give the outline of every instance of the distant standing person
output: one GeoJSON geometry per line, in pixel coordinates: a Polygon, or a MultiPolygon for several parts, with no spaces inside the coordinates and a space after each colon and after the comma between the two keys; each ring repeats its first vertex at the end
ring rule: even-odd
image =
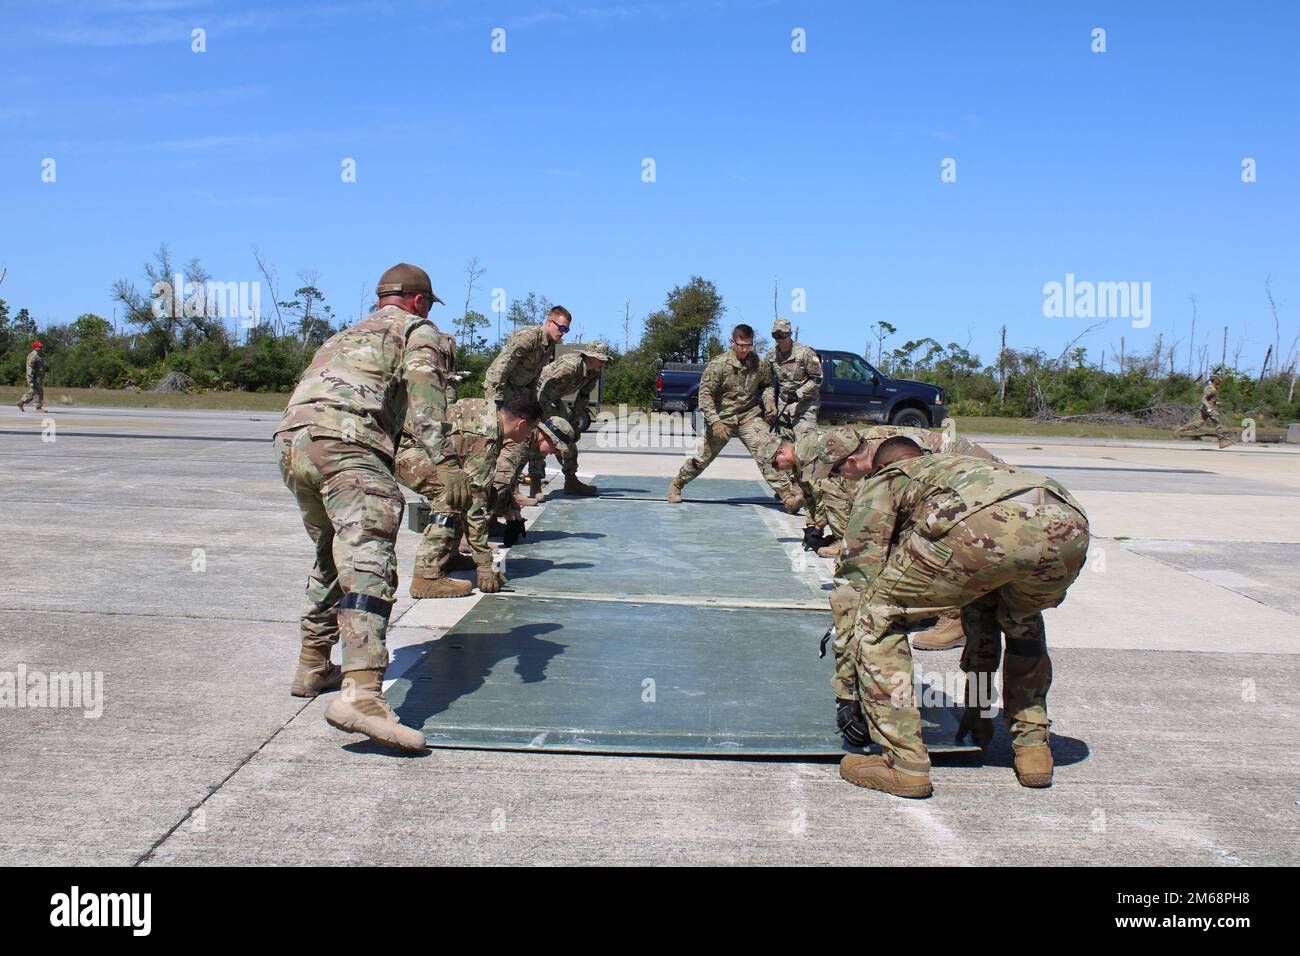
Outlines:
{"type": "Polygon", "coordinates": [[[775,469],[764,450],[773,438],[771,430],[764,420],[759,400],[764,386],[763,367],[753,350],[754,331],[748,324],[739,324],[732,330],[731,349],[715,357],[702,372],[699,388],[698,408],[703,418],[705,429],[700,449],[683,464],[668,490],[667,501],[680,504],[682,488],[703,472],[733,437],[739,437],[759,466],[763,476],[777,493],[790,514],[798,513],[805,505],[804,498],[793,486],[789,477],[775,469]]]}
{"type": "Polygon", "coordinates": [[[32,347],[26,359],[26,373],[27,391],[17,403],[20,412],[25,412],[25,405],[35,400],[37,406],[36,411],[47,411],[43,405],[44,393],[43,385],[46,372],[46,367],[41,350],[44,344],[37,341],[32,343],[32,347]]]}

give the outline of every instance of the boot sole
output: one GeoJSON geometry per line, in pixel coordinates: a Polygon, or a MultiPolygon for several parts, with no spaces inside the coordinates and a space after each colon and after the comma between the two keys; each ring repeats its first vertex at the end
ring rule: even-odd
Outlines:
{"type": "Polygon", "coordinates": [[[967,643],[964,637],[954,642],[937,645],[923,643],[918,641],[914,641],[912,646],[914,650],[929,651],[939,651],[964,647],[967,643]]]}
{"type": "Polygon", "coordinates": [[[1052,775],[1023,775],[1017,774],[1017,781],[1023,787],[1033,789],[1043,789],[1052,787],[1052,775]]]}
{"type": "Polygon", "coordinates": [[[900,789],[887,789],[869,781],[861,781],[846,774],[841,770],[841,778],[859,788],[868,789],[907,799],[925,799],[931,797],[933,793],[933,784],[923,786],[900,789]]]}
{"type": "Polygon", "coordinates": [[[335,719],[327,713],[325,718],[327,723],[336,729],[349,733],[359,734],[366,737],[375,743],[379,745],[410,752],[420,752],[427,748],[427,743],[416,746],[410,746],[391,740],[376,736],[365,730],[335,719]]]}

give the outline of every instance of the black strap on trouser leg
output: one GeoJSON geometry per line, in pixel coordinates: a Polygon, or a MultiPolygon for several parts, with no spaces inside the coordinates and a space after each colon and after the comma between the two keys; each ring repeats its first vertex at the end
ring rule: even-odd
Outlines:
{"type": "Polygon", "coordinates": [[[1041,658],[1045,652],[1045,640],[1041,638],[1012,638],[1008,637],[1005,642],[1007,654],[1025,658],[1041,658]]]}
{"type": "Polygon", "coordinates": [[[393,607],[393,602],[383,600],[373,596],[355,593],[348,593],[343,598],[338,607],[339,611],[353,609],[378,615],[387,620],[393,607]]]}

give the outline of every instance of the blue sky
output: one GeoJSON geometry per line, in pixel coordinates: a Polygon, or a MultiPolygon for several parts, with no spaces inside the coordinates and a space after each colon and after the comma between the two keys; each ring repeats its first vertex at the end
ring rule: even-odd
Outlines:
{"type": "Polygon", "coordinates": [[[0,295],[45,322],[67,322],[86,310],[112,316],[111,282],[134,277],[161,240],[183,261],[197,255],[220,281],[255,281],[254,244],[279,268],[284,296],[299,269],[312,269],[339,317],[356,317],[366,287],[395,260],[425,266],[450,307],[434,314],[447,328],[464,303],[464,260],[476,255],[487,269],[473,307],[489,313],[492,287],[515,299],[532,289],[570,307],[583,334],[622,343],[622,302],[629,297],[635,323],[694,273],[717,282],[733,320],[767,325],[777,276],[785,315],[793,288],[806,290],[806,313],[791,315],[811,345],[861,349],[871,324],[884,318],[908,336],[966,343],[991,361],[1003,322],[1011,345],[1057,351],[1091,322],[1043,316],[1043,283],[1078,279],[1151,282],[1153,322],[1144,330],[1116,318],[1084,343],[1147,349],[1157,333],[1186,342],[1192,292],[1199,298],[1198,342],[1245,339],[1241,364],[1257,366],[1274,334],[1262,286],[1271,274],[1286,348],[1300,323],[1300,3],[1140,3],[635,2],[217,3],[184,0],[0,3],[0,262],[9,272],[0,295]],[[357,183],[340,182],[343,158],[356,159],[357,183]],[[192,28],[206,29],[207,53],[191,52],[192,28]],[[1243,157],[1257,161],[1258,182],[1241,182],[1243,157]],[[940,182],[941,162],[956,159],[957,182],[940,182]],[[491,52],[492,29],[505,29],[506,53],[491,52]],[[1106,29],[1106,53],[1090,51],[1095,27],[1106,29]],[[793,29],[805,29],[807,53],[791,52],[793,29]],[[44,158],[56,159],[57,181],[40,181],[44,158]],[[656,182],[642,182],[643,158],[655,159],[656,182]]]}

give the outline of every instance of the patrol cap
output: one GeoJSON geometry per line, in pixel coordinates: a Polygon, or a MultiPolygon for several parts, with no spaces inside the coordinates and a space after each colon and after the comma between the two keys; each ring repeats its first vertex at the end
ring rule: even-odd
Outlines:
{"type": "Polygon", "coordinates": [[[433,302],[445,304],[432,290],[430,278],[422,268],[406,263],[399,263],[389,269],[382,275],[376,288],[376,294],[380,296],[391,294],[409,295],[422,292],[430,296],[433,302]]]}
{"type": "Polygon", "coordinates": [[[819,440],[815,461],[809,463],[814,477],[820,480],[829,477],[833,469],[854,453],[862,442],[862,438],[852,428],[841,427],[828,430],[819,440]]]}
{"type": "Polygon", "coordinates": [[[777,318],[774,323],[772,330],[773,333],[780,333],[791,334],[791,324],[789,320],[785,318],[777,318]]]}
{"type": "Polygon", "coordinates": [[[772,432],[760,440],[757,452],[757,456],[759,460],[772,464],[777,453],[783,443],[784,439],[777,432],[772,432]]]}
{"type": "Polygon", "coordinates": [[[598,359],[603,362],[609,362],[611,358],[608,347],[605,343],[599,340],[588,343],[584,343],[578,346],[576,350],[580,355],[598,359]]]}
{"type": "Polygon", "coordinates": [[[557,451],[562,458],[567,456],[571,453],[572,447],[576,442],[576,438],[572,425],[562,417],[553,416],[541,420],[537,426],[550,440],[556,447],[557,451]]]}

